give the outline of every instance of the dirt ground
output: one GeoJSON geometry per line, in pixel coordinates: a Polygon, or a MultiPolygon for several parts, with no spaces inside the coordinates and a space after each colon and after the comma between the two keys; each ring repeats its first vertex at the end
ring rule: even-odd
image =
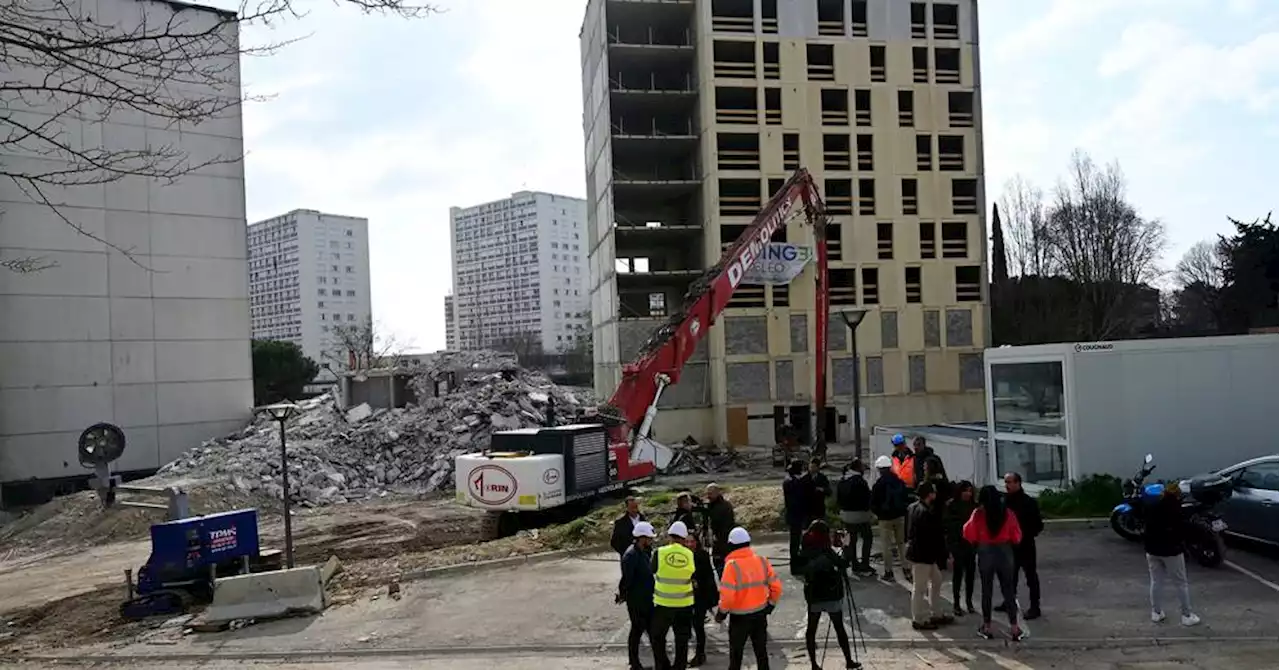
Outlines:
{"type": "MultiPolygon", "coordinates": [[[[134,639],[155,628],[160,622],[126,622],[118,616],[118,605],[127,597],[123,573],[144,563],[149,552],[148,529],[156,519],[155,512],[125,509],[101,510],[93,494],[84,492],[52,502],[0,530],[0,650],[50,648],[134,639]]],[[[385,585],[412,571],[607,542],[612,520],[621,512],[621,502],[606,502],[581,519],[490,542],[479,542],[483,513],[454,504],[451,497],[388,497],[381,500],[295,511],[293,527],[296,563],[318,564],[335,555],[343,562],[343,570],[329,587],[338,606],[385,585]]],[[[777,485],[725,485],[741,523],[754,530],[778,529],[780,497],[777,485]]],[[[674,483],[647,487],[642,494],[646,511],[658,521],[674,508],[674,490],[703,486],[710,479],[704,475],[700,481],[688,476],[674,483]]],[[[260,506],[262,546],[283,548],[282,519],[267,506],[260,506]]],[[[192,505],[196,512],[235,508],[237,500],[202,498],[198,489],[192,493],[192,505]]]]}

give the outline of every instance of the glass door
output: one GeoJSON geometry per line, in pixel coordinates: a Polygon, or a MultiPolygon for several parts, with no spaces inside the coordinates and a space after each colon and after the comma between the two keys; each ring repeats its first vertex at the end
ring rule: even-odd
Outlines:
{"type": "Polygon", "coordinates": [[[1070,482],[1066,398],[1062,358],[1019,361],[993,361],[990,365],[990,378],[988,422],[993,443],[991,447],[994,479],[1008,472],[1019,472],[1028,488],[1065,488],[1070,482]]]}

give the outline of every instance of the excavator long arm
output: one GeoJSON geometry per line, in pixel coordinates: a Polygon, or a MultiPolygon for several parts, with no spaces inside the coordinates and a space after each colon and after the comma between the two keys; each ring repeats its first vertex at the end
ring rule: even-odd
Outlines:
{"type": "Polygon", "coordinates": [[[815,352],[817,367],[815,405],[825,407],[826,367],[826,335],[828,314],[825,209],[812,177],[802,168],[795,173],[769,201],[743,233],[722,255],[719,261],[690,286],[680,310],[654,332],[631,363],[623,365],[622,380],[604,410],[613,418],[614,441],[626,439],[628,430],[634,430],[634,437],[646,437],[664,387],[677,383],[683,368],[708,330],[726,308],[745,275],[779,229],[799,207],[814,231],[816,257],[815,302],[817,313],[815,352]]]}

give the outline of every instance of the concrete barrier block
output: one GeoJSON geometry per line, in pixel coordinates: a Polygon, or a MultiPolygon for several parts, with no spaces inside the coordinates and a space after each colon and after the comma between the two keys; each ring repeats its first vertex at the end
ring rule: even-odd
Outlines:
{"type": "Polygon", "coordinates": [[[326,605],[321,568],[317,565],[223,578],[215,581],[213,602],[205,612],[205,622],[213,623],[252,618],[257,619],[279,617],[288,615],[320,613],[326,605]]]}

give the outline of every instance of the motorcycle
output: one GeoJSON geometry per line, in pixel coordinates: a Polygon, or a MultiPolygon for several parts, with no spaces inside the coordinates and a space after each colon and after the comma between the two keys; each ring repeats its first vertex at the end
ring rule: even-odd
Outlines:
{"type": "MultiPolygon", "coordinates": [[[[1214,474],[1208,474],[1179,482],[1181,493],[1181,505],[1186,525],[1186,553],[1205,567],[1216,567],[1225,560],[1225,547],[1222,534],[1228,526],[1214,510],[1215,506],[1233,493],[1230,479],[1214,474]]],[[[1139,510],[1144,503],[1143,496],[1145,479],[1155,470],[1154,457],[1148,453],[1140,470],[1122,485],[1123,501],[1114,508],[1110,518],[1110,525],[1117,535],[1132,541],[1141,541],[1143,534],[1143,521],[1139,510]]]]}

